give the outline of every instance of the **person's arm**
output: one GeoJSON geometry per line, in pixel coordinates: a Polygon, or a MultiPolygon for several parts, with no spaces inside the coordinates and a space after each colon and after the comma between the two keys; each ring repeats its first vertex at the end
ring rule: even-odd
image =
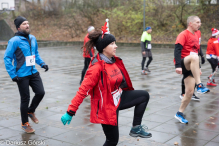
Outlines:
{"type": "Polygon", "coordinates": [[[145,52],[146,50],[146,37],[144,32],[143,31],[141,38],[141,46],[142,52],[145,52]]]}
{"type": "Polygon", "coordinates": [[[175,62],[175,68],[181,68],[181,51],[183,47],[182,45],[178,43],[179,44],[175,44],[174,56],[176,64],[175,62]]]}
{"type": "Polygon", "coordinates": [[[146,51],[146,42],[142,42],[141,40],[141,46],[142,52],[146,51]]]}
{"type": "Polygon", "coordinates": [[[35,40],[35,48],[36,46],[35,51],[35,57],[36,63],[42,67],[43,67],[44,64],[45,66],[45,63],[40,56],[38,50],[38,45],[36,39],[35,40]]]}
{"type": "Polygon", "coordinates": [[[8,73],[11,78],[12,79],[16,77],[17,75],[16,76],[16,71],[13,65],[12,66],[13,57],[17,47],[16,44],[16,42],[13,42],[9,40],[4,56],[4,59],[5,67],[8,73]]]}
{"type": "Polygon", "coordinates": [[[219,40],[218,42],[214,44],[214,46],[217,58],[218,58],[218,62],[219,60],[219,40]]]}
{"type": "Polygon", "coordinates": [[[198,55],[202,57],[203,55],[202,49],[200,45],[200,49],[199,50],[198,55]]]}
{"type": "MultiPolygon", "coordinates": [[[[206,63],[205,62],[204,54],[203,54],[201,46],[200,47],[198,54],[200,57],[201,55],[201,65],[202,64],[206,63]]],[[[200,64],[200,69],[201,67],[201,66],[200,64]]]]}
{"type": "Polygon", "coordinates": [[[75,96],[72,100],[70,105],[68,107],[67,113],[71,116],[75,115],[76,112],[78,108],[83,101],[84,98],[88,96],[89,91],[93,89],[94,87],[98,82],[100,78],[100,65],[98,64],[96,65],[91,65],[88,69],[84,78],[84,79],[75,96]]]}

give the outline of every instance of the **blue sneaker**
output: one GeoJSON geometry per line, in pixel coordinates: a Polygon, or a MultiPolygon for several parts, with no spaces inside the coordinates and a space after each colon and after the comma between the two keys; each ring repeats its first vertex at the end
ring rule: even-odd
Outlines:
{"type": "Polygon", "coordinates": [[[188,122],[184,117],[183,113],[179,112],[177,112],[175,116],[176,120],[177,119],[182,123],[188,124],[188,122]]]}
{"type": "Polygon", "coordinates": [[[197,85],[197,93],[203,94],[209,92],[211,91],[207,88],[205,87],[203,87],[205,86],[201,83],[197,85]]]}
{"type": "Polygon", "coordinates": [[[139,126],[133,127],[132,128],[129,134],[130,136],[135,137],[139,137],[137,136],[144,138],[148,138],[152,137],[152,134],[145,131],[147,128],[148,130],[148,127],[143,125],[141,126],[140,124],[139,126]]]}

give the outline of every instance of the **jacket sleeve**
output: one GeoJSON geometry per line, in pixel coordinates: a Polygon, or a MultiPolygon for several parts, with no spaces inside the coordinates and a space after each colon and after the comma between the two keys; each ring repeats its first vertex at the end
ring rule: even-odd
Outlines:
{"type": "Polygon", "coordinates": [[[94,87],[98,82],[100,78],[100,65],[98,64],[93,64],[95,65],[91,65],[88,69],[84,78],[84,79],[75,96],[72,100],[70,105],[68,107],[68,111],[67,109],[68,114],[72,115],[71,116],[75,114],[78,108],[83,101],[84,98],[88,96],[89,91],[93,89],[94,87]]]}
{"type": "Polygon", "coordinates": [[[218,42],[213,45],[215,45],[215,49],[216,55],[219,59],[219,42],[217,41],[218,42]]]}
{"type": "Polygon", "coordinates": [[[38,45],[36,39],[35,40],[35,45],[36,43],[35,47],[36,45],[35,52],[35,57],[36,63],[42,67],[45,63],[41,58],[38,51],[38,45]]]}
{"type": "Polygon", "coordinates": [[[13,57],[17,47],[15,44],[17,43],[15,42],[13,42],[9,40],[4,56],[4,61],[6,69],[8,73],[11,78],[12,79],[17,76],[16,74],[16,70],[14,66],[12,65],[13,57]]]}
{"type": "Polygon", "coordinates": [[[175,62],[175,68],[181,68],[181,51],[183,47],[181,44],[175,44],[174,56],[176,64],[175,62]]]}
{"type": "Polygon", "coordinates": [[[200,49],[198,53],[199,56],[203,57],[203,54],[201,46],[200,45],[200,49]]]}
{"type": "Polygon", "coordinates": [[[146,51],[146,47],[145,49],[146,45],[146,42],[142,42],[141,40],[141,48],[142,52],[146,51]]]}

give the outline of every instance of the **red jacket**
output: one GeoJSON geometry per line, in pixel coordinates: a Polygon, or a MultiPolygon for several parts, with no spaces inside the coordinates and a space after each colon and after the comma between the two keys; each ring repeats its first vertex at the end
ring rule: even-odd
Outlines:
{"type": "MultiPolygon", "coordinates": [[[[69,106],[67,111],[71,113],[71,111],[76,112],[79,106],[83,101],[84,98],[89,94],[91,97],[91,105],[90,122],[93,123],[100,123],[110,125],[117,125],[117,115],[116,111],[120,103],[116,106],[114,104],[113,98],[111,92],[110,81],[107,75],[106,76],[105,63],[102,59],[101,61],[98,53],[97,55],[94,59],[93,58],[82,83],[77,92],[75,97],[72,100],[70,105],[69,106]]],[[[121,59],[120,58],[115,56],[115,62],[118,67],[121,71],[124,76],[126,83],[126,87],[121,89],[126,90],[134,90],[130,78],[126,69],[121,59]]]]}
{"type": "Polygon", "coordinates": [[[217,38],[210,38],[208,41],[206,54],[210,54],[209,55],[211,54],[214,55],[219,56],[219,43],[217,38]]]}
{"type": "MultiPolygon", "coordinates": [[[[86,58],[90,58],[91,57],[89,52],[86,52],[85,44],[89,41],[88,35],[90,34],[88,32],[84,39],[84,43],[83,47],[84,45],[83,53],[83,57],[86,58]]],[[[91,52],[93,55],[94,58],[94,53],[95,53],[94,49],[92,47],[91,52]]]]}

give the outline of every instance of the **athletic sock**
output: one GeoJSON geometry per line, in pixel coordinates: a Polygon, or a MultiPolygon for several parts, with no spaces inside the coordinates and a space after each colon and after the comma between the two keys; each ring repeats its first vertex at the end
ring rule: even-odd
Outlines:
{"type": "Polygon", "coordinates": [[[136,125],[131,128],[135,128],[141,125],[136,125]]]}

